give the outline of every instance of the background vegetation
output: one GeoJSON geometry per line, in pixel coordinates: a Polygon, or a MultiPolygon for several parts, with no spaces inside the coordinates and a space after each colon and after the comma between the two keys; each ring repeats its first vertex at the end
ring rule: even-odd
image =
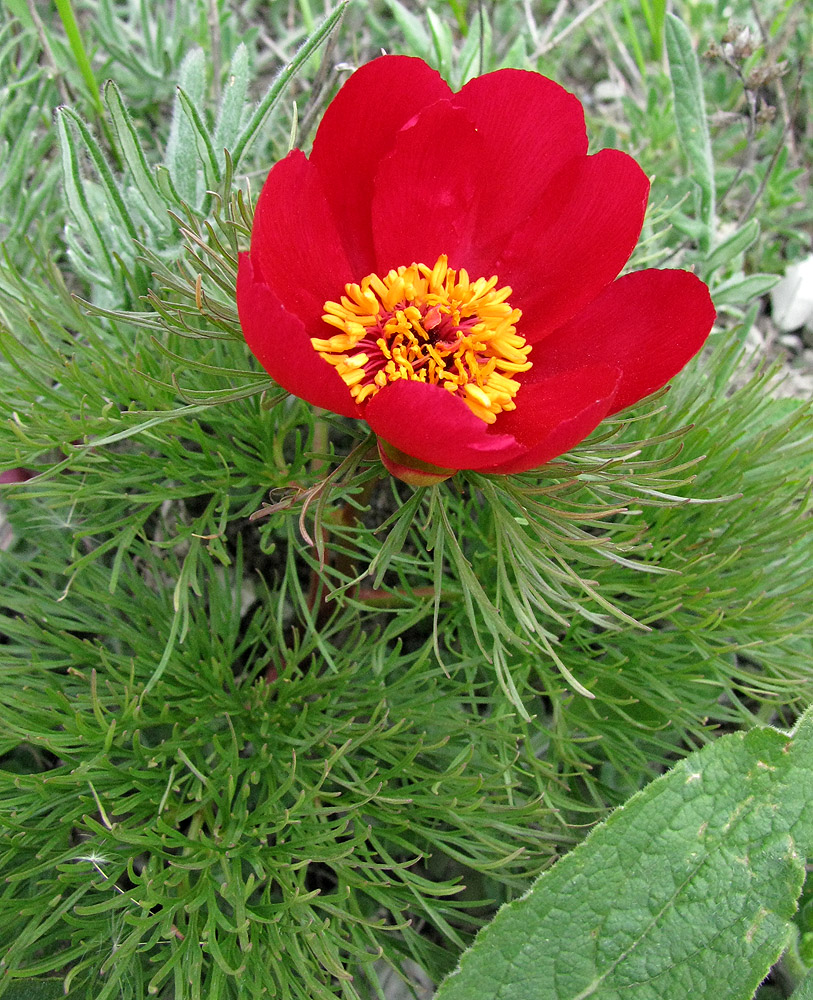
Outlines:
{"type": "MultiPolygon", "coordinates": [[[[811,486],[813,439],[809,411],[799,392],[811,369],[801,336],[779,337],[765,295],[787,266],[811,250],[812,22],[803,0],[674,2],[679,31],[658,0],[406,3],[229,2],[225,0],[57,0],[52,6],[8,0],[0,10],[0,466],[3,512],[0,560],[0,904],[2,996],[362,998],[429,995],[501,903],[517,897],[595,823],[677,760],[721,734],[768,724],[790,726],[813,697],[811,486]],[[247,247],[253,202],[269,167],[294,144],[307,148],[322,111],[348,72],[383,50],[423,56],[454,85],[504,65],[535,69],[560,81],[585,103],[592,149],[615,145],[635,155],[653,179],[650,213],[632,266],[689,266],[709,282],[720,315],[708,348],[665,393],[606,423],[581,447],[534,474],[500,479],[463,473],[437,489],[413,491],[383,475],[361,427],[282,394],[256,366],[240,336],[233,299],[237,251],[247,247]]],[[[812,961],[813,902],[797,913],[799,939],[761,995],[787,996],[812,961]]]]}

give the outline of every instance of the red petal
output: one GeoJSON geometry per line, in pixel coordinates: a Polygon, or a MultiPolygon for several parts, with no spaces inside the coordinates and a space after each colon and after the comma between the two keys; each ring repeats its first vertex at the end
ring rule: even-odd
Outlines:
{"type": "Polygon", "coordinates": [[[322,359],[313,348],[302,321],[296,316],[287,311],[271,289],[256,273],[250,255],[245,253],[240,255],[237,282],[237,306],[243,333],[250,349],[260,363],[276,382],[293,394],[313,404],[348,417],[360,417],[360,412],[346,385],[330,364],[322,359]]]}
{"type": "Polygon", "coordinates": [[[487,261],[495,248],[503,246],[507,235],[523,223],[544,189],[565,163],[588,152],[583,109],[577,98],[552,81],[534,72],[505,69],[473,79],[453,98],[453,103],[467,111],[483,140],[484,158],[478,165],[484,197],[476,217],[476,230],[483,241],[482,254],[471,266],[478,274],[493,273],[487,261]]]}
{"type": "Polygon", "coordinates": [[[511,304],[523,311],[520,330],[529,342],[535,342],[555,329],[582,309],[620,272],[635,247],[643,223],[650,183],[636,161],[620,151],[607,149],[593,156],[573,160],[559,172],[544,192],[537,206],[512,238],[495,265],[501,282],[512,286],[511,304]]]}
{"type": "Polygon", "coordinates": [[[325,112],[314,140],[311,161],[317,166],[344,241],[347,254],[359,277],[373,271],[373,246],[370,219],[374,177],[380,160],[392,149],[398,131],[420,111],[436,101],[449,98],[452,93],[439,74],[419,59],[400,56],[384,56],[364,65],[347,80],[325,112]]]}
{"type": "Polygon", "coordinates": [[[295,150],[272,168],[260,195],[255,212],[250,251],[253,264],[287,310],[299,317],[314,335],[324,327],[321,318],[326,300],[338,299],[353,276],[317,172],[301,151],[295,150]]]}
{"type": "Polygon", "coordinates": [[[589,305],[558,330],[534,346],[531,359],[540,372],[551,374],[570,371],[591,364],[617,366],[623,374],[610,412],[617,412],[660,388],[682,369],[701,348],[712,327],[716,315],[707,287],[696,277],[687,271],[650,269],[625,275],[606,287],[589,305]]]}
{"type": "Polygon", "coordinates": [[[442,387],[411,380],[398,380],[387,385],[367,402],[364,416],[374,432],[388,443],[408,455],[427,463],[447,469],[473,469],[507,460],[524,450],[510,434],[493,433],[485,422],[476,417],[464,402],[442,387]]]}
{"type": "Polygon", "coordinates": [[[610,410],[620,377],[620,370],[607,366],[588,367],[553,377],[523,384],[515,399],[517,409],[499,414],[495,427],[515,437],[524,447],[519,456],[479,470],[488,473],[514,473],[534,469],[569,450],[590,434],[610,410]]]}
{"type": "Polygon", "coordinates": [[[33,478],[36,474],[26,469],[19,467],[0,472],[0,485],[23,483],[33,478]]]}
{"type": "Polygon", "coordinates": [[[384,274],[391,268],[422,261],[432,267],[440,254],[446,253],[454,267],[469,246],[478,196],[482,143],[477,131],[465,113],[444,100],[425,109],[399,132],[392,152],[381,161],[376,175],[372,214],[377,273],[384,274]]]}
{"type": "Polygon", "coordinates": [[[393,476],[414,487],[421,487],[437,485],[454,475],[457,470],[442,469],[423,462],[405,454],[379,438],[378,443],[379,456],[382,463],[393,476]]]}

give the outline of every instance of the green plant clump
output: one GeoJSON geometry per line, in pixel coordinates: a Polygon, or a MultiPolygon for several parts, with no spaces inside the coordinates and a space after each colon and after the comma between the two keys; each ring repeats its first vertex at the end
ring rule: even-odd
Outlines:
{"type": "MultiPolygon", "coordinates": [[[[809,253],[811,132],[802,125],[813,82],[801,57],[813,39],[802,1],[769,4],[759,17],[745,1],[692,3],[616,0],[603,5],[359,2],[317,10],[306,0],[288,4],[63,0],[48,7],[9,0],[0,13],[0,586],[0,997],[183,998],[275,997],[296,1000],[429,997],[504,903],[509,914],[543,871],[533,898],[556,908],[586,871],[597,895],[623,883],[623,851],[614,853],[619,824],[652,823],[656,863],[677,872],[691,835],[660,828],[648,803],[702,767],[726,767],[727,797],[709,777],[710,817],[746,810],[755,766],[779,770],[760,794],[784,827],[747,826],[741,844],[767,843],[743,913],[770,913],[778,936],[768,945],[746,925],[729,996],[746,1000],[774,964],[763,998],[801,991],[813,961],[811,891],[802,887],[802,860],[811,839],[809,811],[794,800],[782,753],[806,754],[807,723],[785,736],[813,699],[812,424],[808,404],[783,389],[789,359],[772,349],[766,294],[788,264],[809,253]],[[587,441],[535,472],[506,477],[462,472],[437,487],[413,489],[387,475],[364,424],[318,411],[277,387],[248,353],[234,305],[238,254],[248,248],[255,200],[267,170],[294,145],[307,149],[322,111],[348,73],[383,49],[421,56],[456,86],[505,65],[545,72],[585,101],[592,142],[632,152],[654,179],[644,234],[630,266],[689,267],[709,284],[719,315],[708,345],[667,390],[604,422],[587,441]],[[637,796],[560,865],[554,864],[630,796],[637,796]]],[[[728,928],[718,869],[673,896],[670,912],[694,921],[695,892],[728,928]]],[[[583,970],[550,997],[616,997],[632,965],[603,974],[583,970]]],[[[465,970],[492,967],[488,941],[524,933],[504,918],[486,931],[442,989],[451,1000],[465,970]]],[[[541,962],[570,924],[527,920],[528,946],[541,962]]],[[[490,992],[484,980],[466,998],[526,1000],[510,976],[490,992]]],[[[639,996],[684,997],[679,982],[639,996]]],[[[736,864],[724,838],[713,863],[736,864]]],[[[668,920],[658,941],[653,962],[668,948],[668,920]]]]}

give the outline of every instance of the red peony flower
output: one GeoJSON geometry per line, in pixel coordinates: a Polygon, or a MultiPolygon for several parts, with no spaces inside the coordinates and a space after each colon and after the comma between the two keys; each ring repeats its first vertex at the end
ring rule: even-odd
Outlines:
{"type": "Polygon", "coordinates": [[[638,242],[650,184],[634,159],[612,148],[588,156],[583,109],[575,97],[550,80],[532,72],[501,70],[473,80],[455,94],[434,70],[418,59],[386,55],[362,67],[348,79],[324,114],[309,158],[296,149],[271,169],[257,202],[250,251],[240,257],[237,292],[240,319],[248,346],[273,378],[294,395],[344,416],[366,420],[378,437],[381,459],[391,472],[416,486],[437,482],[461,469],[506,474],[533,469],[575,446],[605,418],[660,388],[702,347],[716,314],[705,285],[687,271],[649,269],[617,277],[638,242]]]}

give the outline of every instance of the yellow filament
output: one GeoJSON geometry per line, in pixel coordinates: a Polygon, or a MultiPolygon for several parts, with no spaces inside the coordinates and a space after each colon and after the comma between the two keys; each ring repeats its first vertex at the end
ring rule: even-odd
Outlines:
{"type": "Polygon", "coordinates": [[[359,404],[367,400],[387,384],[402,378],[441,386],[461,398],[478,417],[491,425],[501,411],[515,409],[514,398],[521,384],[512,377],[533,367],[528,358],[531,348],[515,330],[522,313],[508,304],[511,287],[497,288],[497,277],[470,279],[466,270],[449,268],[446,255],[441,255],[433,267],[417,263],[391,270],[383,277],[371,273],[358,284],[348,283],[339,301],[326,301],[322,320],[337,332],[310,340],[315,350],[336,369],[359,404]]]}

